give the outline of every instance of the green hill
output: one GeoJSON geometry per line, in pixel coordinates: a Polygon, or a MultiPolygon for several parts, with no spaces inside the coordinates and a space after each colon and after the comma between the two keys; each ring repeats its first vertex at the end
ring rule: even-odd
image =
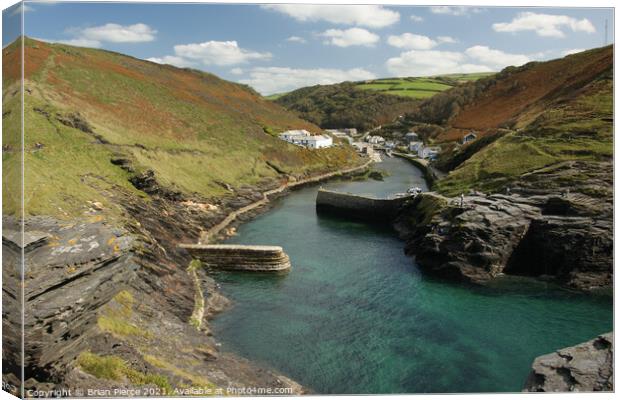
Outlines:
{"type": "MultiPolygon", "coordinates": [[[[89,202],[98,201],[112,214],[121,215],[123,211],[117,197],[120,192],[133,196],[148,197],[135,183],[145,177],[154,181],[161,189],[187,197],[213,197],[229,193],[229,188],[280,180],[283,174],[298,176],[316,173],[357,162],[357,157],[349,147],[339,147],[318,151],[307,150],[282,142],[274,135],[286,129],[301,128],[320,133],[320,127],[300,119],[277,104],[266,100],[248,87],[223,80],[209,73],[158,64],[107,51],[46,43],[26,38],[25,43],[25,197],[26,214],[42,214],[66,217],[80,215],[88,210],[89,202]]],[[[19,46],[13,44],[3,49],[4,76],[3,125],[5,132],[18,130],[20,125],[19,46]]],[[[3,135],[5,179],[14,174],[13,167],[19,164],[19,136],[3,135]]],[[[5,212],[17,209],[20,198],[4,190],[5,212]]]]}
{"type": "Polygon", "coordinates": [[[345,82],[340,84],[326,85],[319,85],[301,88],[278,97],[275,102],[296,113],[299,117],[316,124],[323,128],[346,128],[353,127],[359,130],[366,130],[393,120],[402,114],[412,110],[417,104],[417,100],[406,97],[388,95],[372,90],[360,90],[357,83],[345,82]]]}

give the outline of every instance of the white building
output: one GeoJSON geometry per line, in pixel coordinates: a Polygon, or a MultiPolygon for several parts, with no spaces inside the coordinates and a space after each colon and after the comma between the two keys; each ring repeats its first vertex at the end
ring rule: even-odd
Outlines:
{"type": "Polygon", "coordinates": [[[475,140],[476,140],[477,136],[474,132],[470,132],[462,138],[461,143],[464,144],[471,142],[475,140]]]}
{"type": "Polygon", "coordinates": [[[431,159],[436,158],[439,153],[442,150],[438,147],[428,147],[420,146],[418,149],[418,157],[424,159],[431,159]]]}
{"type": "Polygon", "coordinates": [[[311,136],[310,132],[306,130],[290,130],[284,132],[279,135],[279,138],[293,144],[300,144],[297,142],[301,142],[304,138],[311,136]]]}
{"type": "Polygon", "coordinates": [[[290,130],[284,132],[279,135],[279,138],[293,144],[313,149],[328,147],[332,145],[333,141],[331,137],[326,135],[313,135],[309,132],[305,130],[290,130]]]}
{"type": "Polygon", "coordinates": [[[409,146],[408,148],[410,152],[417,153],[420,147],[423,147],[423,142],[419,141],[411,141],[413,142],[409,142],[409,146]]]}
{"type": "Polygon", "coordinates": [[[307,148],[314,149],[323,148],[332,146],[333,142],[332,138],[326,135],[316,135],[307,137],[305,145],[307,148]]]}
{"type": "Polygon", "coordinates": [[[368,136],[367,138],[367,142],[373,144],[378,144],[385,143],[385,139],[381,136],[368,136]]]}
{"type": "Polygon", "coordinates": [[[415,132],[408,132],[405,136],[405,140],[411,142],[420,140],[419,139],[419,137],[417,133],[415,132]]]}

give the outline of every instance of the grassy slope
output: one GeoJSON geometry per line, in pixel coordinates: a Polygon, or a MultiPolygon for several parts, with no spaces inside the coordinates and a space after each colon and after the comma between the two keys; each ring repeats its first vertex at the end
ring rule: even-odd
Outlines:
{"type": "MultiPolygon", "coordinates": [[[[498,127],[508,125],[514,130],[475,153],[435,186],[439,191],[452,195],[474,188],[486,191],[497,191],[517,180],[522,174],[565,161],[582,161],[586,162],[611,161],[613,156],[613,79],[612,72],[613,52],[610,46],[543,63],[533,64],[506,75],[466,107],[449,123],[452,127],[471,129],[488,134],[496,132],[498,127]]],[[[446,130],[450,133],[456,130],[446,130]]]]}
{"type": "MultiPolygon", "coordinates": [[[[175,190],[204,197],[222,195],[225,191],[220,182],[236,186],[277,178],[278,174],[266,161],[291,174],[306,174],[339,167],[357,160],[352,149],[340,147],[319,151],[304,150],[275,138],[277,132],[290,128],[303,128],[316,132],[321,131],[317,126],[302,120],[243,86],[222,80],[210,74],[160,65],[105,51],[44,43],[27,39],[25,53],[25,109],[26,213],[31,214],[48,214],[62,216],[76,216],[88,209],[88,201],[100,201],[112,212],[121,214],[120,206],[115,203],[115,191],[124,190],[144,197],[128,181],[130,174],[109,161],[118,156],[131,160],[137,173],[149,169],[154,171],[158,182],[175,190]],[[93,134],[60,123],[58,117],[78,113],[93,129],[93,134]]],[[[2,119],[5,129],[19,129],[19,93],[11,92],[12,78],[5,73],[4,108],[12,112],[2,119]]],[[[18,206],[13,195],[5,192],[3,200],[7,211],[18,206]]],[[[10,150],[3,155],[3,165],[13,165],[18,153],[10,150]]],[[[11,45],[2,51],[5,64],[11,60],[18,48],[11,45]]],[[[5,135],[4,144],[14,149],[20,147],[13,137],[5,135]]]]}

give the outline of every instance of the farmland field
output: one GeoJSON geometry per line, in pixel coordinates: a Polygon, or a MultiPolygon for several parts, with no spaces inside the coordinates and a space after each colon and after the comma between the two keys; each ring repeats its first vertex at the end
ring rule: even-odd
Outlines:
{"type": "Polygon", "coordinates": [[[423,99],[431,97],[435,94],[467,81],[473,81],[494,73],[473,73],[471,74],[455,74],[432,77],[385,78],[358,83],[357,88],[365,90],[370,90],[379,91],[387,94],[423,99]]]}

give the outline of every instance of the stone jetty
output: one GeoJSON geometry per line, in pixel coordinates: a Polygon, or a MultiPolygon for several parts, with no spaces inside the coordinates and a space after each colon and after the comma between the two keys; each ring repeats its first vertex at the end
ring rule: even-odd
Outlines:
{"type": "Polygon", "coordinates": [[[289,257],[280,246],[216,244],[181,244],[180,247],[187,250],[191,254],[193,258],[197,259],[211,267],[221,269],[243,271],[270,272],[285,271],[290,270],[291,266],[289,257]]]}
{"type": "Polygon", "coordinates": [[[317,193],[316,204],[317,211],[322,212],[329,212],[338,215],[368,220],[382,220],[391,223],[405,203],[415,197],[412,195],[390,198],[375,198],[355,194],[332,191],[321,188],[317,193]]]}

